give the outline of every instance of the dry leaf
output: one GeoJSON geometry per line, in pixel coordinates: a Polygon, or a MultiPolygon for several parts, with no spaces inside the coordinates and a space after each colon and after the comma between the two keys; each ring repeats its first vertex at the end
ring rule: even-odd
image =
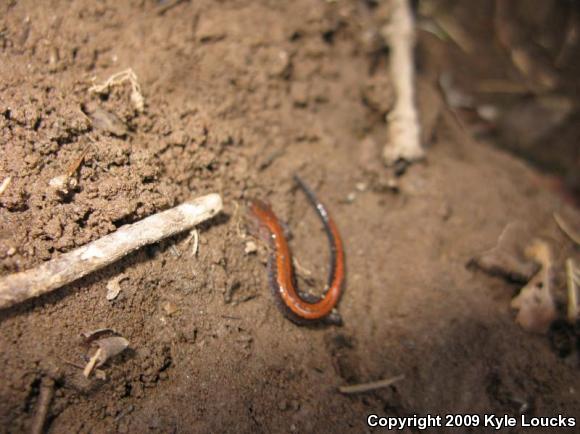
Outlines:
{"type": "Polygon", "coordinates": [[[518,295],[512,301],[511,306],[518,311],[516,318],[516,322],[522,326],[527,331],[539,333],[546,333],[550,325],[556,318],[557,314],[555,305],[552,294],[553,276],[553,260],[549,245],[545,241],[534,240],[530,246],[526,249],[526,255],[541,265],[541,269],[522,289],[518,295]]]}
{"type": "Polygon", "coordinates": [[[87,363],[83,371],[83,375],[88,378],[95,367],[101,366],[108,360],[124,351],[129,345],[128,339],[118,336],[103,338],[93,344],[99,347],[87,363]]]}
{"type": "Polygon", "coordinates": [[[101,337],[106,334],[108,334],[115,335],[116,333],[113,329],[109,328],[99,328],[101,329],[97,329],[90,331],[86,332],[82,332],[81,335],[84,339],[86,343],[89,343],[100,337],[101,337]]]}
{"type": "Polygon", "coordinates": [[[83,111],[91,121],[93,128],[110,134],[117,137],[122,137],[126,135],[128,131],[126,124],[114,113],[106,110],[95,103],[89,103],[81,107],[83,111]]]}
{"type": "Polygon", "coordinates": [[[129,341],[123,337],[117,336],[105,338],[95,342],[94,345],[98,346],[98,353],[96,365],[97,367],[101,366],[108,360],[124,351],[129,345],[129,341]]]}
{"type": "Polygon", "coordinates": [[[475,265],[483,271],[491,275],[497,275],[511,281],[524,283],[529,281],[537,271],[538,267],[530,258],[526,258],[522,256],[524,242],[530,238],[524,225],[520,223],[510,223],[504,229],[499,237],[495,247],[473,258],[468,265],[475,265]]]}
{"type": "Polygon", "coordinates": [[[119,294],[121,290],[120,283],[123,280],[127,279],[128,277],[124,275],[119,275],[109,280],[106,285],[107,290],[106,299],[110,301],[115,299],[119,294]]]}

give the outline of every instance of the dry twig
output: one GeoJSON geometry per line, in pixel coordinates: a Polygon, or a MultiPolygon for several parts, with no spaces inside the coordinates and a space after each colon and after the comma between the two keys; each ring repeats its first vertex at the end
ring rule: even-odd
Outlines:
{"type": "Polygon", "coordinates": [[[578,302],[578,287],[580,284],[580,269],[577,269],[572,258],[567,258],[566,263],[567,289],[568,293],[567,319],[570,324],[575,324],[578,318],[578,313],[579,309],[578,302]]]}
{"type": "Polygon", "coordinates": [[[191,232],[193,240],[193,243],[191,252],[191,256],[196,256],[198,252],[199,248],[199,232],[197,229],[193,229],[193,231],[191,232]]]}
{"type": "Polygon", "coordinates": [[[55,384],[54,379],[47,376],[44,376],[41,381],[39,395],[35,413],[30,432],[33,434],[41,434],[44,432],[44,428],[49,409],[54,395],[54,388],[55,384]]]}
{"type": "Polygon", "coordinates": [[[4,179],[0,185],[0,195],[3,194],[6,189],[7,189],[11,182],[12,178],[13,177],[9,176],[8,177],[4,179]]]}
{"type": "Polygon", "coordinates": [[[156,242],[186,230],[190,230],[196,225],[216,215],[222,208],[222,200],[218,194],[211,194],[186,202],[173,208],[148,217],[136,223],[125,226],[110,234],[88,244],[29,270],[13,274],[0,279],[0,308],[5,308],[28,299],[39,296],[79,279],[92,272],[112,263],[143,246],[156,242]]]}
{"type": "Polygon", "coordinates": [[[339,387],[339,391],[342,393],[347,394],[361,393],[376,390],[382,388],[388,387],[399,381],[403,380],[405,376],[403,374],[391,378],[368,383],[354,385],[344,386],[339,387]]]}
{"type": "Polygon", "coordinates": [[[387,116],[388,126],[388,142],[383,151],[383,157],[386,165],[392,165],[401,160],[410,162],[424,158],[424,151],[420,142],[420,127],[415,98],[415,88],[413,56],[413,51],[415,40],[414,22],[411,10],[407,0],[392,0],[392,10],[389,23],[383,27],[382,33],[391,50],[390,72],[396,99],[394,107],[387,116]]]}

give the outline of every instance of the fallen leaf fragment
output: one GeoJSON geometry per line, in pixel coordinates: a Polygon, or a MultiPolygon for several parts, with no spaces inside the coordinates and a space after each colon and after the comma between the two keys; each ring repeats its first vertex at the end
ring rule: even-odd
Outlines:
{"type": "Polygon", "coordinates": [[[110,301],[114,300],[119,294],[121,290],[120,283],[123,280],[127,279],[128,277],[124,275],[119,275],[109,280],[106,285],[107,290],[106,299],[110,301]]]}
{"type": "Polygon", "coordinates": [[[84,339],[85,343],[89,343],[107,334],[114,335],[116,335],[116,333],[113,329],[109,328],[99,328],[101,329],[97,329],[86,332],[82,332],[81,335],[84,339]]]}
{"type": "Polygon", "coordinates": [[[523,255],[524,243],[530,237],[522,223],[513,222],[506,226],[498,238],[496,246],[491,249],[480,254],[472,259],[468,265],[473,265],[479,268],[488,274],[499,276],[511,281],[524,283],[529,281],[539,269],[536,263],[523,255]]]}
{"type": "Polygon", "coordinates": [[[124,137],[128,132],[128,128],[121,118],[114,113],[106,110],[95,103],[88,103],[82,107],[84,112],[90,120],[92,125],[95,129],[106,133],[116,137],[124,137]]]}
{"type": "Polygon", "coordinates": [[[83,371],[83,375],[88,378],[95,367],[100,367],[111,358],[123,352],[129,345],[129,340],[119,336],[113,336],[115,337],[104,338],[94,343],[98,348],[85,367],[83,371]]]}
{"type": "Polygon", "coordinates": [[[170,301],[164,303],[162,307],[166,314],[170,316],[177,312],[179,308],[178,307],[176,304],[170,301]]]}
{"type": "Polygon", "coordinates": [[[553,263],[552,254],[549,246],[546,242],[539,240],[534,240],[530,246],[526,249],[526,255],[541,265],[540,269],[522,289],[518,295],[511,301],[511,306],[518,311],[515,321],[528,331],[542,334],[547,332],[552,322],[556,319],[557,315],[556,309],[552,294],[553,278],[553,263]]]}

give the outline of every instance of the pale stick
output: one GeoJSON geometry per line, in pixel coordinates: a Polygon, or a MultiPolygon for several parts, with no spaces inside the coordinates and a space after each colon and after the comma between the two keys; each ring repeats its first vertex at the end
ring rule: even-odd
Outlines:
{"type": "Polygon", "coordinates": [[[222,208],[222,198],[217,194],[210,194],[192,200],[170,209],[153,215],[133,224],[124,226],[114,232],[77,249],[69,252],[29,270],[9,275],[0,279],[0,309],[5,308],[34,297],[40,296],[79,279],[118,260],[143,246],[154,243],[183,231],[190,230],[200,223],[216,215],[222,208]]]}

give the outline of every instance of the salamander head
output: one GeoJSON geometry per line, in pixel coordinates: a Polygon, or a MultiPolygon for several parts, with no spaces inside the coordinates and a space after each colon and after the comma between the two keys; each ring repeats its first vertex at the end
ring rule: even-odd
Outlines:
{"type": "Polygon", "coordinates": [[[269,222],[276,219],[275,215],[272,210],[269,204],[259,199],[252,199],[248,201],[246,216],[246,226],[249,233],[253,236],[267,242],[270,242],[272,235],[271,231],[268,226],[269,222]]]}
{"type": "Polygon", "coordinates": [[[270,204],[260,199],[253,198],[248,201],[247,207],[249,212],[254,214],[258,216],[263,216],[267,214],[273,214],[272,208],[271,208],[270,204]]]}

